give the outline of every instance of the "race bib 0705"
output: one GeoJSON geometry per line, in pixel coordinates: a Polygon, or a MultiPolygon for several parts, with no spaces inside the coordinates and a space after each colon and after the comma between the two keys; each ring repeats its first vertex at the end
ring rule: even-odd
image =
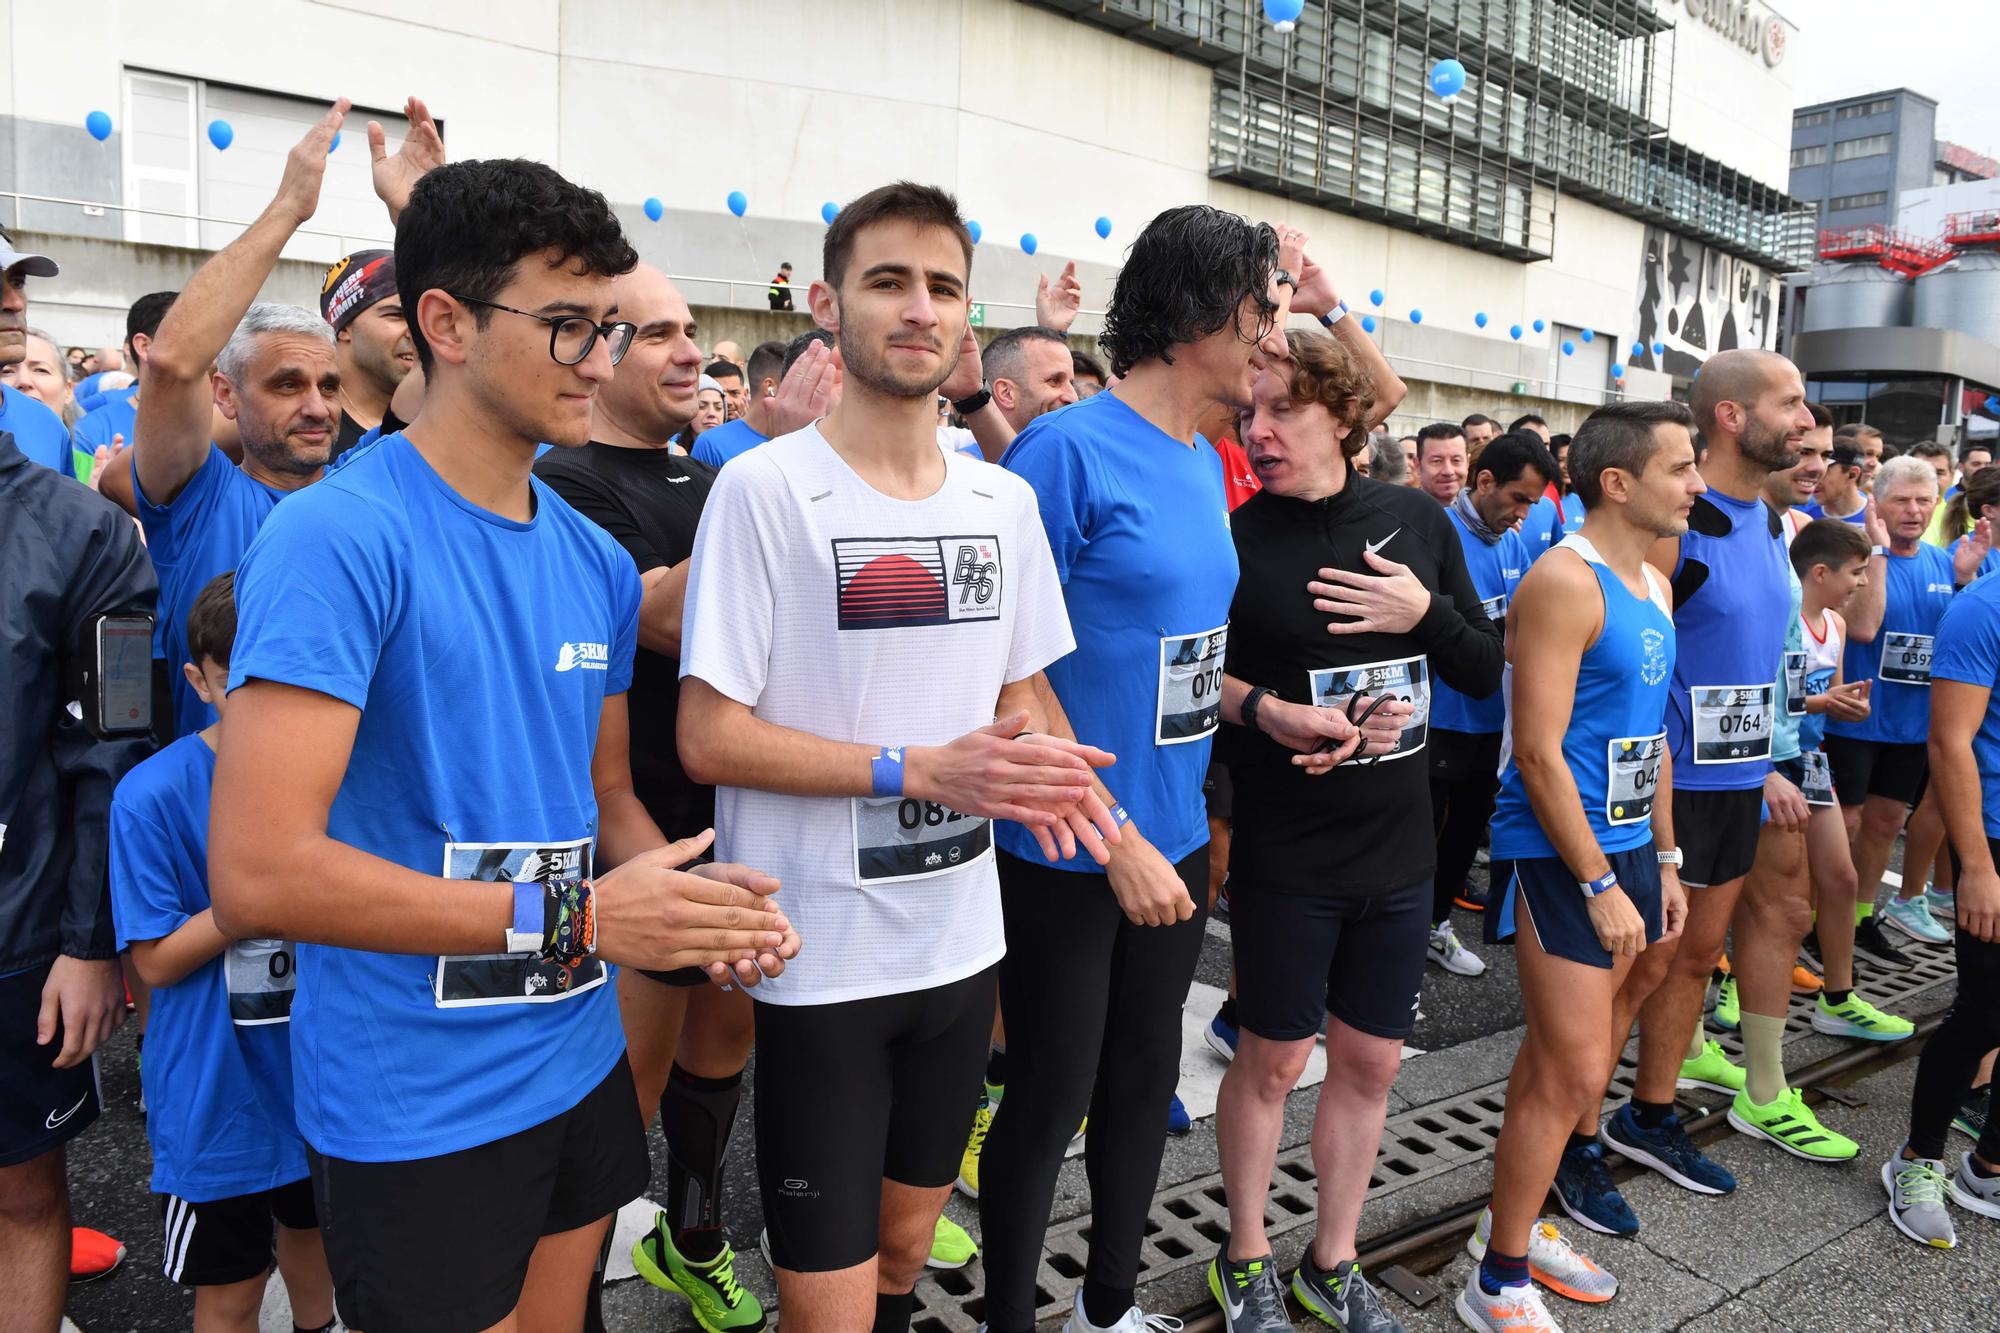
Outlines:
{"type": "Polygon", "coordinates": [[[965,814],[933,802],[893,796],[852,799],[851,803],[854,837],[856,882],[863,885],[922,878],[955,870],[991,854],[993,844],[990,820],[965,814]]]}
{"type": "MultiPolygon", "coordinates": [[[[593,956],[573,969],[546,960],[534,953],[496,953],[438,957],[433,980],[435,1002],[439,1008],[561,1002],[603,984],[608,977],[604,963],[593,956]]],[[[443,874],[446,878],[487,882],[535,882],[590,877],[591,839],[584,838],[556,843],[446,843],[443,874]]]]}
{"type": "Polygon", "coordinates": [[[1614,826],[1635,824],[1649,819],[1657,796],[1662,758],[1666,750],[1665,731],[1653,736],[1611,739],[1608,743],[1608,761],[1605,809],[1607,824],[1614,826]]]}
{"type": "Polygon", "coordinates": [[[1784,664],[1787,716],[1800,717],[1806,714],[1806,674],[1807,658],[1804,652],[1785,652],[1784,664]]]}
{"type": "Polygon", "coordinates": [[[1323,668],[1309,672],[1309,697],[1314,706],[1345,711],[1357,693],[1372,698],[1386,695],[1413,705],[1413,712],[1405,722],[1394,747],[1381,753],[1371,744],[1368,755],[1382,761],[1405,757],[1423,749],[1426,744],[1431,695],[1427,657],[1416,657],[1341,668],[1323,668]]]}
{"type": "Polygon", "coordinates": [[[232,1022],[239,1027],[289,1022],[296,985],[295,956],[290,942],[274,939],[247,939],[231,942],[224,954],[224,971],[232,1022]]]}
{"type": "Polygon", "coordinates": [[[1837,802],[1827,755],[1821,750],[1804,751],[1800,757],[1804,771],[1804,781],[1800,789],[1809,806],[1831,807],[1837,802]]]}
{"type": "Polygon", "coordinates": [[[1227,632],[1227,625],[1195,634],[1161,638],[1156,710],[1156,745],[1187,743],[1210,735],[1219,727],[1227,632]]]}
{"type": "Polygon", "coordinates": [[[1776,684],[1772,683],[1740,686],[1697,686],[1690,689],[1693,710],[1694,762],[1698,764],[1740,763],[1767,759],[1771,753],[1776,684]]]}
{"type": "Polygon", "coordinates": [[[1928,687],[1931,680],[1931,667],[1935,636],[1913,633],[1886,631],[1882,634],[1883,644],[1878,677],[1885,682],[1928,687]]]}

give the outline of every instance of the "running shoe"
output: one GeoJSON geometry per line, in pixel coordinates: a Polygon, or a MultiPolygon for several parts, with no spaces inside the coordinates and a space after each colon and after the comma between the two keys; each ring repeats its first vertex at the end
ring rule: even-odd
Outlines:
{"type": "Polygon", "coordinates": [[[1109,1326],[1100,1326],[1090,1322],[1083,1308],[1081,1287],[1074,1300],[1072,1315],[1063,1327],[1063,1333],[1181,1333],[1184,1324],[1180,1319],[1168,1316],[1147,1315],[1136,1305],[1129,1308],[1123,1316],[1109,1326]]]}
{"type": "Polygon", "coordinates": [[[1879,914],[1870,916],[1856,926],[1854,950],[1857,956],[1881,968],[1893,971],[1906,971],[1914,966],[1913,960],[1886,938],[1878,919],[1879,914]]]}
{"type": "Polygon", "coordinates": [[[1976,1140],[1985,1132],[1991,1110],[1992,1088],[1989,1084],[1969,1092],[1952,1122],[1952,1128],[1976,1140]]]}
{"type": "Polygon", "coordinates": [[[1736,1187],[1736,1179],[1727,1169],[1705,1157],[1686,1134],[1675,1113],[1669,1112],[1660,1128],[1649,1130],[1639,1125],[1629,1103],[1612,1115],[1600,1129],[1599,1140],[1605,1147],[1634,1162],[1653,1169],[1680,1186],[1702,1195],[1730,1194],[1736,1187]]]}
{"type": "MultiPolygon", "coordinates": [[[[1226,1244],[1209,1266],[1207,1276],[1209,1290],[1223,1312],[1224,1328],[1229,1333],[1288,1333],[1293,1328],[1284,1306],[1284,1288],[1273,1258],[1268,1255],[1239,1262],[1227,1259],[1226,1244]]],[[[1071,1327],[1077,1327],[1082,1317],[1079,1291],[1077,1313],[1071,1327]]]]}
{"type": "MultiPolygon", "coordinates": [[[[1574,1301],[1593,1304],[1608,1302],[1616,1295],[1618,1284],[1616,1279],[1574,1248],[1551,1222],[1538,1221],[1531,1232],[1527,1257],[1532,1280],[1574,1301]]],[[[1468,1238],[1467,1250],[1476,1263],[1483,1260],[1491,1233],[1492,1218],[1490,1206],[1481,1213],[1473,1234],[1468,1238]]]]}
{"type": "Polygon", "coordinates": [[[1792,973],[1791,988],[1793,993],[1799,995],[1816,995],[1825,987],[1822,976],[1802,965],[1795,965],[1792,973]]]}
{"type": "Polygon", "coordinates": [[[124,1245],[106,1234],[89,1228],[73,1227],[72,1232],[72,1251],[69,1280],[71,1284],[88,1283],[108,1276],[122,1264],[127,1252],[124,1245]]]}
{"type": "Polygon", "coordinates": [[[1815,929],[1807,933],[1802,942],[1797,960],[1823,977],[1824,973],[1824,959],[1815,929]]]}
{"type": "Polygon", "coordinates": [[[1291,1283],[1291,1290],[1302,1306],[1322,1322],[1345,1333],[1408,1333],[1404,1325],[1387,1310],[1379,1296],[1367,1281],[1357,1261],[1349,1261],[1334,1271],[1323,1270],[1313,1260],[1309,1246],[1291,1283]]]}
{"type": "Polygon", "coordinates": [[[1831,1035],[1871,1041],[1890,1042],[1905,1040],[1914,1034],[1914,1024],[1909,1020],[1885,1013],[1861,998],[1857,992],[1850,992],[1848,999],[1838,1006],[1830,1005],[1824,995],[1820,996],[1813,1008],[1811,1024],[1814,1031],[1831,1035]]]}
{"type": "Polygon", "coordinates": [[[1240,1035],[1240,1028],[1225,1021],[1222,1013],[1218,1011],[1204,1031],[1204,1038],[1208,1047],[1225,1061],[1232,1061],[1236,1053],[1240,1035]]]}
{"type": "Polygon", "coordinates": [[[1948,924],[1955,924],[1956,916],[1956,898],[1955,887],[1943,888],[1932,885],[1927,890],[1925,895],[1928,908],[1932,914],[1948,924]]]}
{"type": "Polygon", "coordinates": [[[1726,1030],[1735,1031],[1740,1028],[1740,1005],[1736,978],[1727,975],[1718,985],[1716,1002],[1713,1013],[1715,1025],[1726,1030]]]}
{"type": "Polygon", "coordinates": [[[1488,902],[1488,890],[1467,879],[1453,899],[1458,907],[1473,912],[1482,912],[1486,910],[1488,902]]]}
{"type": "Polygon", "coordinates": [[[1212,916],[1225,920],[1229,918],[1231,910],[1230,888],[1227,874],[1218,889],[1216,900],[1211,912],[1212,916]]]}
{"type": "Polygon", "coordinates": [[[1719,1042],[1709,1039],[1704,1042],[1702,1054],[1696,1058],[1684,1061],[1677,1079],[1677,1087],[1688,1089],[1703,1089],[1731,1096],[1742,1091],[1747,1079],[1746,1071],[1728,1059],[1719,1042]]]}
{"type": "Polygon", "coordinates": [[[1167,1117],[1167,1131],[1169,1135],[1178,1136],[1189,1134],[1192,1129],[1192,1120],[1180,1097],[1175,1093],[1171,1099],[1167,1117]]]}
{"type": "Polygon", "coordinates": [[[1486,969],[1485,962],[1460,943],[1450,921],[1432,927],[1429,938],[1428,953],[1429,960],[1456,975],[1470,977],[1481,975],[1486,969]]]}
{"type": "Polygon", "coordinates": [[[1579,1224],[1602,1234],[1629,1236],[1640,1231],[1639,1221],[1611,1179],[1601,1143],[1594,1142],[1582,1147],[1566,1147],[1559,1161],[1553,1187],[1562,1208],[1579,1224]]]}
{"type": "Polygon", "coordinates": [[[1000,1099],[1002,1089],[990,1083],[985,1085],[986,1095],[976,1110],[968,1142],[961,1159],[961,1168],[955,1184],[958,1191],[970,1198],[977,1199],[979,1195],[980,1164],[984,1143],[989,1133],[1000,1099]]]}
{"type": "Polygon", "coordinates": [[[965,1267],[979,1254],[979,1248],[965,1229],[941,1213],[935,1225],[933,1246],[926,1261],[926,1267],[944,1270],[953,1270],[965,1267]]]}
{"type": "Polygon", "coordinates": [[[1941,945],[1951,942],[1951,934],[1931,913],[1926,902],[1927,895],[1919,894],[1910,898],[1893,897],[1877,912],[1884,928],[1894,930],[1922,943],[1941,945]]]}
{"type": "Polygon", "coordinates": [[[1946,1205],[1946,1197],[1950,1189],[1941,1161],[1927,1159],[1905,1160],[1899,1153],[1881,1167],[1881,1178],[1888,1196],[1888,1213],[1896,1229],[1919,1243],[1942,1249],[1954,1248],[1956,1240],[1955,1230],[1946,1205]]]}
{"type": "Polygon", "coordinates": [[[1849,1161],[1858,1156],[1858,1144],[1821,1124],[1812,1110],[1804,1104],[1802,1091],[1788,1087],[1778,1098],[1765,1105],[1754,1104],[1746,1090],[1736,1095],[1728,1112],[1728,1122],[1741,1133],[1767,1140],[1794,1156],[1813,1162],[1834,1163],[1849,1161]]]}
{"type": "Polygon", "coordinates": [[[1503,1287],[1497,1295],[1487,1293],[1481,1284],[1479,1268],[1475,1267],[1455,1301],[1455,1310],[1464,1326],[1476,1333],[1562,1333],[1561,1327],[1548,1312],[1540,1294],[1531,1283],[1518,1286],[1503,1287]]]}
{"type": "Polygon", "coordinates": [[[1964,1154],[1950,1181],[1950,1192],[1952,1200],[1964,1208],[1990,1218],[2000,1219],[2000,1176],[1987,1177],[1974,1170],[1972,1154],[1964,1154]]]}
{"type": "Polygon", "coordinates": [[[655,1287],[678,1292],[687,1299],[696,1322],[708,1333],[754,1333],[767,1327],[766,1315],[756,1296],[738,1283],[734,1270],[735,1252],[726,1242],[717,1258],[701,1265],[687,1260],[675,1247],[664,1212],[656,1211],[654,1227],[633,1246],[632,1259],[638,1274],[655,1287]]]}

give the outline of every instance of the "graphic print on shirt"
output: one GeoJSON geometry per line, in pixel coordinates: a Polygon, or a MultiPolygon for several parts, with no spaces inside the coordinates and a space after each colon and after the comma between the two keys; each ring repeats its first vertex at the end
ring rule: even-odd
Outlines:
{"type": "Polygon", "coordinates": [[[1414,711],[1406,721],[1393,748],[1373,757],[1383,761],[1405,757],[1423,749],[1426,743],[1431,699],[1430,675],[1426,656],[1417,657],[1342,667],[1316,669],[1309,673],[1310,700],[1314,706],[1345,712],[1357,693],[1373,698],[1384,695],[1413,704],[1414,711]]]}
{"type": "Polygon", "coordinates": [[[293,946],[287,941],[275,939],[247,939],[232,942],[224,953],[224,972],[232,1021],[237,1027],[289,1022],[297,983],[293,946]]]}
{"type": "MultiPolygon", "coordinates": [[[[573,970],[529,952],[439,956],[432,980],[437,1007],[459,1007],[563,1001],[603,984],[607,976],[603,961],[592,956],[573,970]]],[[[444,878],[496,883],[538,883],[590,877],[590,838],[552,843],[446,843],[444,878]]]]}
{"type": "Polygon", "coordinates": [[[915,538],[833,538],[837,587],[837,628],[843,631],[927,626],[998,620],[1001,616],[1003,581],[1001,547],[996,535],[915,538]]]}

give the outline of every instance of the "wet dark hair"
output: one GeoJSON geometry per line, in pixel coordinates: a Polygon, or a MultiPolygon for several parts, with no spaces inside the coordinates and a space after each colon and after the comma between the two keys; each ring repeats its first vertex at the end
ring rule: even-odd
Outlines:
{"type": "Polygon", "coordinates": [[[954,196],[940,188],[901,180],[871,191],[841,208],[824,236],[822,270],[825,282],[838,291],[852,256],[856,237],[865,228],[884,221],[901,221],[920,226],[931,226],[951,231],[962,246],[969,278],[972,261],[973,243],[954,196]]]}
{"type": "Polygon", "coordinates": [[[1132,245],[1118,277],[1099,339],[1115,374],[1123,377],[1139,362],[1155,357],[1171,365],[1174,346],[1195,343],[1230,326],[1245,342],[1255,341],[1256,330],[1245,330],[1238,322],[1245,297],[1253,299],[1260,321],[1274,318],[1277,308],[1266,290],[1278,256],[1277,234],[1270,226],[1206,205],[1188,205],[1164,211],[1147,224],[1132,245]]]}
{"type": "Polygon", "coordinates": [[[1559,471],[1551,450],[1534,434],[1525,431],[1505,433],[1488,442],[1471,468],[1468,484],[1475,487],[1480,473],[1492,473],[1496,486],[1505,486],[1517,480],[1527,471],[1532,470],[1540,476],[1544,486],[1557,480],[1559,471]]]}
{"type": "MultiPolygon", "coordinates": [[[[434,357],[415,315],[423,292],[440,289],[476,301],[492,301],[512,279],[517,265],[528,256],[551,252],[563,263],[580,263],[587,274],[615,277],[631,271],[639,260],[603,195],[569,181],[546,164],[520,159],[475,159],[434,168],[418,181],[396,227],[395,251],[398,295],[410,317],[408,334],[423,370],[431,372],[434,357]]],[[[476,326],[484,329],[494,312],[475,304],[470,310],[476,326]]]]}
{"type": "Polygon", "coordinates": [[[1676,423],[1693,432],[1694,420],[1691,409],[1681,402],[1640,400],[1609,403],[1593,411],[1573,435],[1568,461],[1572,489],[1588,510],[1596,507],[1602,500],[1601,472],[1615,467],[1639,476],[1659,446],[1657,426],[1676,423]]]}
{"type": "Polygon", "coordinates": [[[233,597],[235,571],[226,571],[213,578],[199,593],[191,607],[185,625],[189,660],[199,668],[206,659],[226,668],[230,665],[233,643],[237,628],[237,612],[233,597]]]}

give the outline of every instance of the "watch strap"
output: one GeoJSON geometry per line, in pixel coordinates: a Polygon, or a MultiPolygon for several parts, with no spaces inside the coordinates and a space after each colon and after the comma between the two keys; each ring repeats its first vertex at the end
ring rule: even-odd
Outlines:
{"type": "Polygon", "coordinates": [[[1656,863],[1663,866],[1670,865],[1678,869],[1684,864],[1684,854],[1679,847],[1668,849],[1656,849],[1656,863]]]}
{"type": "Polygon", "coordinates": [[[954,411],[963,418],[984,409],[992,401],[992,394],[989,386],[982,384],[981,388],[972,395],[965,398],[953,401],[952,406],[954,411]]]}
{"type": "Polygon", "coordinates": [[[1241,711],[1244,726],[1249,729],[1262,731],[1257,718],[1263,700],[1275,692],[1268,687],[1257,686],[1252,688],[1245,698],[1241,711]]]}

